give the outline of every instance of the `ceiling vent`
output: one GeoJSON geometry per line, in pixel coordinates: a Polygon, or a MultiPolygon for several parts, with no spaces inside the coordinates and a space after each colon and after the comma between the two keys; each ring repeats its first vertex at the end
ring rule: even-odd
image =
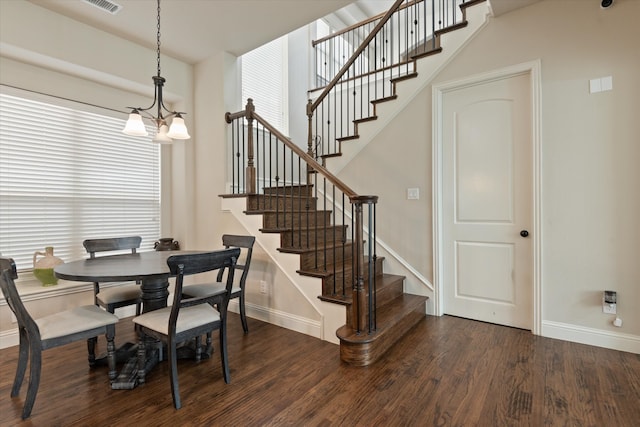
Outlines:
{"type": "Polygon", "coordinates": [[[109,0],[83,0],[84,2],[89,4],[109,13],[114,15],[119,12],[122,8],[122,6],[116,3],[109,0]]]}

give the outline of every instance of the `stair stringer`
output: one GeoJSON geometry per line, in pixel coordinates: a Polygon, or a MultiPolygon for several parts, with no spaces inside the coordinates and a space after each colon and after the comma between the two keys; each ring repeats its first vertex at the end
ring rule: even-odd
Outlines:
{"type": "MultiPolygon", "coordinates": [[[[246,209],[246,199],[243,197],[221,198],[222,210],[230,212],[250,234],[256,237],[256,241],[277,267],[316,311],[321,318],[317,328],[294,329],[285,323],[276,323],[280,326],[313,336],[332,343],[339,344],[336,332],[345,323],[346,315],[346,306],[322,301],[317,298],[322,288],[322,279],[300,275],[297,271],[300,265],[299,255],[277,251],[280,245],[280,235],[276,233],[262,233],[262,215],[248,215],[244,213],[246,209]]],[[[275,323],[267,316],[263,316],[259,319],[271,323],[275,323]]],[[[255,308],[257,312],[269,311],[269,308],[255,308]]],[[[309,322],[314,323],[316,319],[309,319],[309,322]]],[[[249,306],[247,304],[247,312],[251,313],[249,306]]]]}
{"type": "Polygon", "coordinates": [[[443,52],[418,59],[416,65],[417,77],[401,81],[396,84],[397,99],[376,105],[376,120],[369,121],[358,125],[358,139],[342,142],[341,147],[342,156],[332,157],[327,163],[327,167],[333,174],[337,174],[348,165],[352,159],[404,109],[446,66],[479,32],[488,22],[490,12],[487,2],[467,7],[466,14],[467,26],[440,35],[440,44],[443,52]]]}

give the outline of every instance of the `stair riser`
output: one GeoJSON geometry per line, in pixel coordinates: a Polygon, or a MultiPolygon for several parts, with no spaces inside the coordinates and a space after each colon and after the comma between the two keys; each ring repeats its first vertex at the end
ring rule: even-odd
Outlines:
{"type": "Polygon", "coordinates": [[[287,196],[289,197],[270,195],[259,195],[257,196],[249,196],[247,199],[247,211],[277,210],[284,211],[298,210],[302,211],[309,210],[316,210],[317,202],[316,198],[306,197],[287,196]]]}
{"type": "MultiPolygon", "coordinates": [[[[334,295],[338,294],[342,295],[345,291],[350,295],[355,278],[353,272],[352,263],[350,263],[342,269],[337,271],[327,278],[323,279],[323,295],[334,295]],[[335,291],[334,288],[334,282],[335,284],[335,291]]],[[[375,274],[380,275],[383,271],[382,262],[382,257],[376,260],[375,274]]],[[[366,263],[365,263],[363,279],[367,282],[369,275],[369,270],[366,263]]],[[[333,273],[331,268],[328,270],[333,273]]]]}
{"type": "Polygon", "coordinates": [[[333,244],[334,242],[338,242],[342,243],[345,239],[346,226],[332,226],[325,229],[321,228],[317,229],[304,230],[281,232],[281,247],[286,249],[289,248],[307,248],[321,246],[325,244],[333,244]]]}
{"type": "Polygon", "coordinates": [[[311,270],[324,268],[325,266],[337,263],[350,263],[352,256],[352,244],[347,244],[342,246],[326,248],[325,250],[319,250],[315,252],[308,252],[300,255],[300,270],[311,270]]]}
{"type": "Polygon", "coordinates": [[[296,228],[305,227],[327,226],[332,224],[330,211],[321,211],[301,212],[289,211],[291,212],[263,213],[263,228],[270,229],[296,228]]]}
{"type": "Polygon", "coordinates": [[[273,187],[263,188],[263,194],[268,195],[277,195],[281,196],[286,195],[292,195],[296,196],[309,197],[313,196],[313,185],[302,185],[299,186],[273,187]]]}
{"type": "Polygon", "coordinates": [[[399,280],[394,283],[390,285],[381,288],[377,288],[376,295],[376,301],[378,308],[383,306],[394,299],[403,294],[403,280],[399,280]]]}

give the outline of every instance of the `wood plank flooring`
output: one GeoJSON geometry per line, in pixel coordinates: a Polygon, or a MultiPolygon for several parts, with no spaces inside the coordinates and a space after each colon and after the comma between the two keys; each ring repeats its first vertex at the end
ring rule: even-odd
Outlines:
{"type": "MultiPolygon", "coordinates": [[[[26,382],[18,398],[9,397],[17,356],[17,347],[0,350],[0,425],[77,426],[370,426],[640,426],[640,355],[533,336],[530,332],[452,317],[427,317],[419,323],[378,363],[364,369],[340,363],[338,346],[249,318],[250,334],[243,335],[238,316],[231,313],[229,348],[232,382],[228,386],[222,379],[217,342],[214,358],[198,363],[188,360],[179,361],[179,378],[183,409],[175,411],[172,404],[166,361],[148,375],[146,384],[133,390],[110,390],[105,367],[89,369],[86,363],[86,344],[77,343],[44,352],[42,380],[31,418],[23,423],[19,417],[26,392],[26,382]]],[[[131,320],[126,318],[118,324],[117,343],[134,339],[131,320]]]]}

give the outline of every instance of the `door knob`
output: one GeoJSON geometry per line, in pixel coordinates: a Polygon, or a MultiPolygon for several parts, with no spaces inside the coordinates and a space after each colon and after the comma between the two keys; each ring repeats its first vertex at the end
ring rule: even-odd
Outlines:
{"type": "Polygon", "coordinates": [[[521,230],[520,235],[523,237],[527,237],[529,234],[530,233],[526,230],[521,230]]]}

